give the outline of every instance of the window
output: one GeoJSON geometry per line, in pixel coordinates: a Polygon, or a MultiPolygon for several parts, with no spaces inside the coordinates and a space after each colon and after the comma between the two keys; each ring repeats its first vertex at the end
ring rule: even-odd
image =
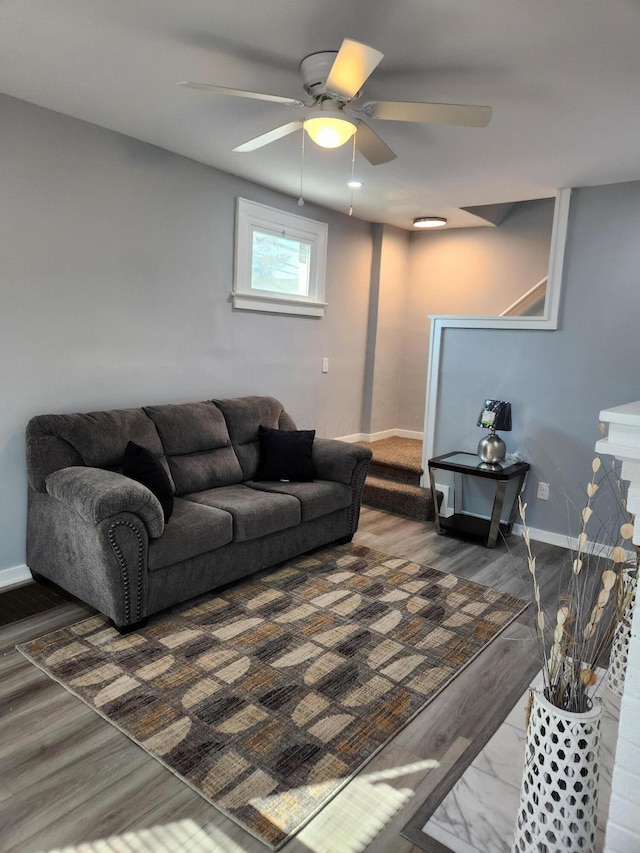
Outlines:
{"type": "Polygon", "coordinates": [[[324,301],[327,229],[326,224],[243,199],[238,197],[236,217],[236,245],[233,302],[234,307],[240,309],[322,317],[326,306],[324,301]]]}

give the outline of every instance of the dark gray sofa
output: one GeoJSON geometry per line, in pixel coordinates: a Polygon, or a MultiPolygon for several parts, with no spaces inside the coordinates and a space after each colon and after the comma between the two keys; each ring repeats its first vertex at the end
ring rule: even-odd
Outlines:
{"type": "Polygon", "coordinates": [[[362,446],[316,437],[313,446],[314,482],[254,482],[259,458],[258,427],[294,430],[296,425],[277,400],[270,397],[248,397],[186,404],[154,406],[80,414],[44,415],[33,418],[27,427],[28,512],[27,563],[34,576],[49,579],[110,617],[118,630],[130,630],[152,614],[214,588],[327,543],[350,540],[357,528],[362,490],[371,452],[362,446]],[[126,444],[131,440],[158,454],[174,488],[174,512],[166,525],[159,500],[146,487],[120,473],[126,444]]]}

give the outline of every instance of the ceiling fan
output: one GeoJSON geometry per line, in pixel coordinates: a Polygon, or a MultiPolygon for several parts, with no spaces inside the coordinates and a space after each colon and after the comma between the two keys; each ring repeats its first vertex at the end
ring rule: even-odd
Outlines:
{"type": "Polygon", "coordinates": [[[491,108],[486,106],[394,101],[369,100],[356,105],[352,103],[360,97],[362,88],[383,57],[382,53],[371,47],[351,39],[344,39],[339,51],[314,53],[304,59],[300,65],[307,100],[225,87],[212,84],[184,81],[176,85],[224,95],[272,102],[297,107],[305,107],[312,113],[309,117],[292,121],[236,146],[233,151],[249,153],[303,128],[315,143],[326,148],[339,147],[356,134],[355,147],[373,166],[392,161],[397,156],[375,132],[364,119],[425,123],[435,123],[481,127],[486,126],[491,119],[491,108]]]}

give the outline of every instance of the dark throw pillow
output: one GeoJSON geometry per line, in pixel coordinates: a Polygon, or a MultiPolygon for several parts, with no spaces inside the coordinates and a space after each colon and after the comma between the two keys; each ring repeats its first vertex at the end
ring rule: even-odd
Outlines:
{"type": "Polygon", "coordinates": [[[269,428],[259,425],[259,434],[260,457],[255,479],[261,481],[270,481],[279,480],[305,482],[312,481],[314,477],[314,471],[312,461],[312,447],[315,436],[315,430],[281,430],[269,428]]]}
{"type": "Polygon", "coordinates": [[[137,481],[148,488],[158,499],[163,509],[165,523],[169,521],[173,511],[174,501],[172,487],[168,476],[158,456],[148,449],[133,442],[129,441],[125,450],[123,462],[123,474],[128,477],[137,481]]]}

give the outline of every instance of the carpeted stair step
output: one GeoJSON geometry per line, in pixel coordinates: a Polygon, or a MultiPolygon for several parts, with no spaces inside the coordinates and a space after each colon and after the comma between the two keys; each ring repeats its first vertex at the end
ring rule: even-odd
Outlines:
{"type": "Polygon", "coordinates": [[[415,486],[419,486],[423,470],[421,463],[422,451],[422,441],[398,437],[392,437],[372,442],[358,442],[372,450],[373,456],[369,465],[369,475],[375,477],[415,486]]]}
{"type": "Polygon", "coordinates": [[[370,462],[369,467],[369,471],[372,476],[408,485],[419,486],[422,472],[422,467],[416,468],[383,462],[373,457],[370,462]]]}
{"type": "Polygon", "coordinates": [[[367,506],[399,514],[420,521],[433,521],[435,517],[431,491],[418,486],[402,483],[384,478],[368,475],[365,481],[362,502],[367,506]]]}

